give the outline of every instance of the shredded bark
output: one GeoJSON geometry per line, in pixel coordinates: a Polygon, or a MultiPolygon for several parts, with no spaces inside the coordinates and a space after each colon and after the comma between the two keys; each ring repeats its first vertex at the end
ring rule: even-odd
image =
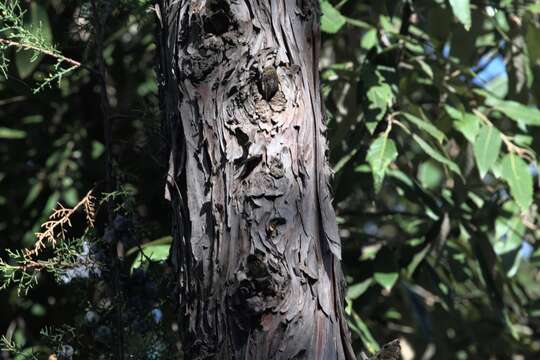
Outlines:
{"type": "Polygon", "coordinates": [[[161,25],[159,36],[160,52],[159,60],[160,94],[171,147],[166,196],[172,201],[174,245],[170,256],[178,276],[178,302],[185,354],[191,359],[354,359],[343,311],[343,278],[340,265],[341,247],[329,186],[330,172],[328,162],[318,68],[320,39],[318,0],[160,0],[158,8],[161,25]]]}

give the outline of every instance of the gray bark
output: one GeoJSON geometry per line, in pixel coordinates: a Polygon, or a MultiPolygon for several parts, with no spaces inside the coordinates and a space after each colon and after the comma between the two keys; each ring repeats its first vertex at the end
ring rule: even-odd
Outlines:
{"type": "Polygon", "coordinates": [[[194,359],[354,359],[343,311],[340,241],[329,188],[330,171],[328,163],[318,69],[320,38],[318,0],[161,0],[156,8],[161,22],[159,68],[162,106],[171,147],[166,196],[172,201],[174,243],[171,253],[171,260],[177,272],[179,314],[186,358],[194,359]]]}

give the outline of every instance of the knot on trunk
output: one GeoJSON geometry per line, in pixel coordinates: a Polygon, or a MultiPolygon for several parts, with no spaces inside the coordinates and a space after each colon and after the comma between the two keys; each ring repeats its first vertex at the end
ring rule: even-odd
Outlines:
{"type": "Polygon", "coordinates": [[[207,2],[206,7],[192,7],[192,16],[187,20],[183,21],[182,26],[180,41],[182,45],[191,56],[191,59],[185,59],[182,63],[178,64],[178,70],[182,78],[189,78],[195,83],[203,82],[224,60],[224,53],[229,49],[238,45],[239,40],[238,27],[229,5],[227,2],[220,0],[214,0],[207,2]]]}
{"type": "Polygon", "coordinates": [[[284,195],[289,190],[290,182],[288,178],[284,176],[284,169],[276,166],[272,171],[261,170],[253,172],[249,179],[243,181],[243,191],[246,197],[253,199],[251,200],[258,198],[275,199],[284,195]]]}
{"type": "Polygon", "coordinates": [[[279,89],[279,78],[275,67],[271,66],[265,68],[260,76],[258,84],[260,94],[261,94],[266,101],[270,101],[279,89]]]}
{"type": "Polygon", "coordinates": [[[253,254],[248,256],[243,268],[236,275],[237,286],[232,296],[232,310],[240,315],[236,318],[240,320],[238,324],[239,328],[246,330],[258,326],[263,314],[275,311],[284,299],[286,291],[289,285],[289,278],[285,266],[280,264],[272,255],[257,251],[253,254]]]}

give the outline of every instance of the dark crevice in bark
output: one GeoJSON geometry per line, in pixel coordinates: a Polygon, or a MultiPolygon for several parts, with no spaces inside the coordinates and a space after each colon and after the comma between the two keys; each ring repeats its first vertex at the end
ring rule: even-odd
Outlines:
{"type": "Polygon", "coordinates": [[[343,311],[343,279],[340,262],[340,245],[329,187],[330,171],[328,164],[318,70],[320,32],[318,0],[161,0],[157,7],[162,21],[159,37],[160,95],[166,130],[172,142],[166,196],[172,203],[174,244],[171,250],[171,261],[177,272],[178,306],[186,358],[194,359],[354,359],[343,311]]]}

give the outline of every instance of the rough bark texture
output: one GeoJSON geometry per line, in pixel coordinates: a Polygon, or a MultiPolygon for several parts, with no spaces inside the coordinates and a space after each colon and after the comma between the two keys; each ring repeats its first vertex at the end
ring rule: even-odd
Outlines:
{"type": "Polygon", "coordinates": [[[171,259],[177,271],[180,319],[186,356],[191,359],[354,359],[342,310],[342,277],[340,261],[340,242],[329,190],[330,170],[327,161],[324,123],[318,71],[320,37],[318,0],[161,0],[156,8],[161,21],[160,38],[160,74],[161,98],[171,145],[167,192],[174,210],[174,245],[171,251],[171,259]]]}

